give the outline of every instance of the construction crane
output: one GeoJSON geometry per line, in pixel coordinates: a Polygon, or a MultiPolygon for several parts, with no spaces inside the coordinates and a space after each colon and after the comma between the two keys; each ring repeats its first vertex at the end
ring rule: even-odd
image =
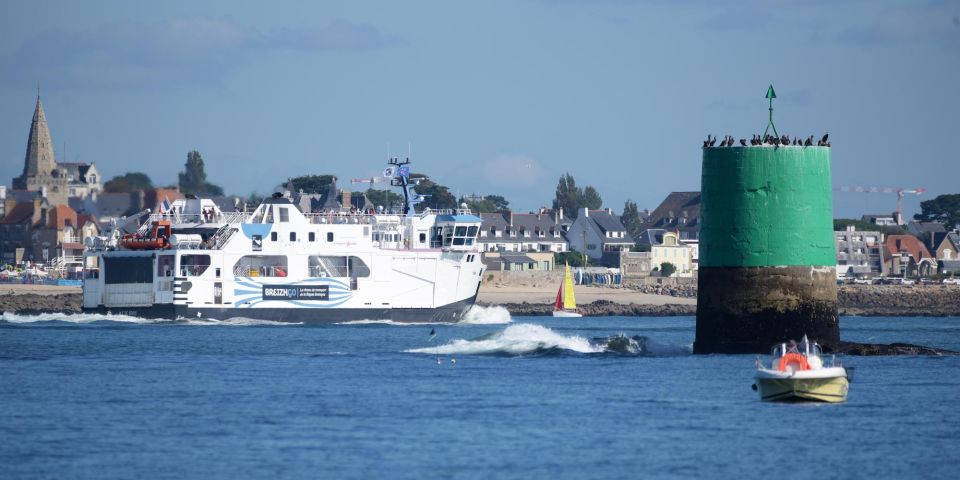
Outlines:
{"type": "Polygon", "coordinates": [[[922,195],[927,189],[920,187],[921,188],[908,189],[897,187],[863,187],[857,186],[853,187],[847,186],[843,187],[838,187],[833,190],[837,191],[851,193],[873,193],[896,194],[897,198],[896,221],[898,225],[903,225],[903,200],[906,194],[922,195]]]}

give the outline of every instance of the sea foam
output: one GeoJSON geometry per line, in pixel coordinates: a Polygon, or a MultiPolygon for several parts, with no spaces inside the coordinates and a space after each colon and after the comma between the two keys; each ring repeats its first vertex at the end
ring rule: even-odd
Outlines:
{"type": "Polygon", "coordinates": [[[507,327],[503,330],[472,340],[458,339],[446,344],[433,347],[405,350],[410,353],[420,353],[440,355],[530,355],[552,350],[568,351],[579,353],[597,353],[602,352],[603,348],[592,345],[587,339],[577,336],[565,336],[541,325],[529,324],[515,324],[507,327]]]}

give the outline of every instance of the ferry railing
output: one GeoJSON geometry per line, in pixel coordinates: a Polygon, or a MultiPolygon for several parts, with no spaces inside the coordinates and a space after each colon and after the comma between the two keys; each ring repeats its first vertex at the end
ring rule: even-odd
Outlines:
{"type": "Polygon", "coordinates": [[[377,215],[367,214],[341,213],[306,213],[304,215],[310,223],[315,224],[373,224],[377,222],[377,215]]]}
{"type": "Polygon", "coordinates": [[[231,224],[227,223],[222,226],[215,234],[212,239],[213,248],[218,250],[222,248],[229,240],[238,229],[231,226],[231,224]]]}

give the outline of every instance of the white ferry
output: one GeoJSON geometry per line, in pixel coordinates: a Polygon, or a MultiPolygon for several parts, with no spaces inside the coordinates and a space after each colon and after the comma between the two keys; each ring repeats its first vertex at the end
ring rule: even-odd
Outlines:
{"type": "Polygon", "coordinates": [[[223,212],[209,199],[178,200],[162,213],[151,214],[136,234],[121,236],[115,232],[88,243],[84,258],[83,309],[89,312],[130,315],[148,318],[252,318],[282,322],[331,323],[360,320],[390,320],[398,322],[457,322],[475,302],[484,269],[476,241],[482,219],[465,209],[414,211],[422,197],[415,194],[406,161],[391,160],[383,176],[403,191],[405,203],[401,213],[303,213],[285,196],[276,193],[251,212],[223,212]]]}

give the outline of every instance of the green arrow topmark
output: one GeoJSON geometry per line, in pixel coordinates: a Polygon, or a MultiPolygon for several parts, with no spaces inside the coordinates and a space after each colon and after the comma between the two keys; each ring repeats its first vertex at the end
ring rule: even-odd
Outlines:
{"type": "Polygon", "coordinates": [[[769,102],[769,119],[767,127],[764,132],[764,139],[767,135],[768,131],[772,128],[775,136],[779,136],[775,126],[772,119],[773,113],[772,101],[777,97],[774,89],[772,83],[768,88],[765,99],[766,97],[769,102]]]}

